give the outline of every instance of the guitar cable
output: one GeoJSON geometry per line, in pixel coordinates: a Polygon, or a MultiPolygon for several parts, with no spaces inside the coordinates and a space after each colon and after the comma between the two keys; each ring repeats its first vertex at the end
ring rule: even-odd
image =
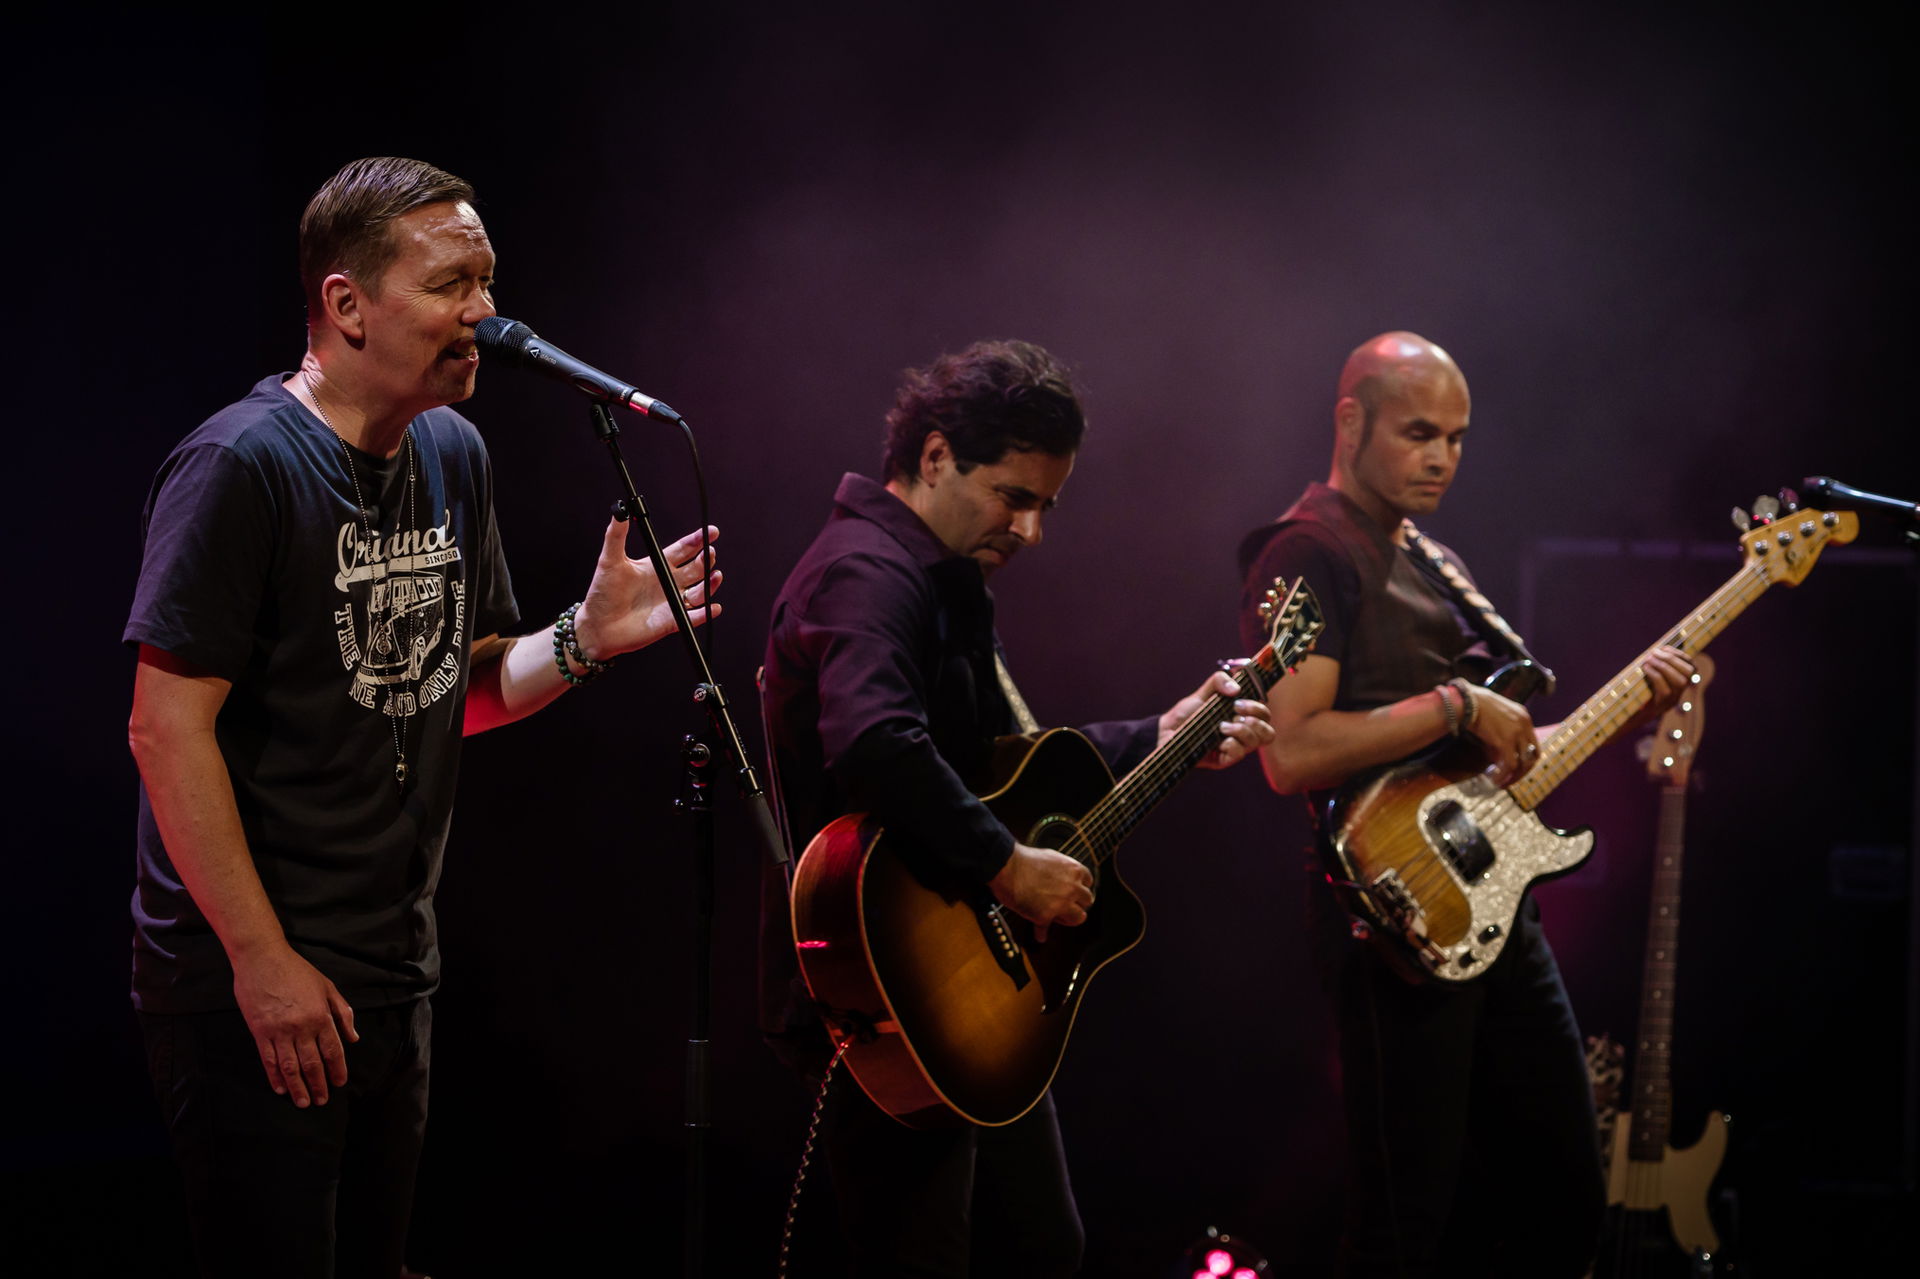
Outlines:
{"type": "Polygon", "coordinates": [[[812,1112],[786,1211],[780,1243],[776,1272],[778,1279],[787,1279],[792,1239],[800,1197],[809,1169],[809,1165],[818,1134],[830,1085],[836,1068],[845,1054],[855,1041],[852,1035],[842,1037],[836,1051],[824,1070],[812,1112]]]}

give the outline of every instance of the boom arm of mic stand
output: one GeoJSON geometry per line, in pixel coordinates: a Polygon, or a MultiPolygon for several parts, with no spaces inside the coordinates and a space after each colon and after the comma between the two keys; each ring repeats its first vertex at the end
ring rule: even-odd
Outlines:
{"type": "Polygon", "coordinates": [[[723,691],[712,672],[702,645],[696,636],[680,591],[676,589],[670,568],[618,444],[619,427],[604,403],[591,404],[595,434],[605,443],[620,480],[626,517],[640,527],[651,563],[663,589],[698,681],[693,696],[706,710],[724,752],[734,767],[736,784],[741,793],[750,820],[768,858],[778,865],[789,861],[786,845],[774,822],[766,792],[746,752],[723,691]]]}

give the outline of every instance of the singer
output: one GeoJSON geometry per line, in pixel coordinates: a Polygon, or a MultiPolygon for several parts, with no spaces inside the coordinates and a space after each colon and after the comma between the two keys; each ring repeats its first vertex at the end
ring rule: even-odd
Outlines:
{"type": "MultiPolygon", "coordinates": [[[[193,1238],[205,1275],[400,1275],[428,1092],[430,999],[440,977],[433,899],[449,823],[462,737],[522,718],[674,628],[666,596],[649,563],[625,555],[625,523],[609,523],[585,597],[549,628],[511,638],[520,621],[494,516],[489,458],[475,426],[447,407],[472,395],[478,363],[475,327],[492,314],[494,255],[466,182],[419,161],[387,157],[349,163],[313,196],[299,224],[299,264],[308,301],[308,347],[296,373],[271,375],[187,436],[161,466],[144,513],[144,560],[124,640],[138,651],[129,739],[141,775],[132,993],[186,1189],[193,1238]]],[[[697,532],[665,552],[696,625],[708,616],[697,532]]]]}

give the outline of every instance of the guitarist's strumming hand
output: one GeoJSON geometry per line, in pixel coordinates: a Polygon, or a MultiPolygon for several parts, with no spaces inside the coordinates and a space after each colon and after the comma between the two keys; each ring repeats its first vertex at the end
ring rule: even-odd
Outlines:
{"type": "MultiPolygon", "coordinates": [[[[1197,767],[1216,769],[1226,768],[1259,751],[1274,739],[1270,709],[1265,701],[1240,698],[1234,702],[1234,716],[1220,724],[1221,740],[1212,751],[1198,762],[1197,767]]],[[[1162,744],[1213,695],[1238,696],[1242,687],[1223,671],[1217,671],[1193,693],[1182,699],[1160,717],[1156,745],[1162,744]]]]}
{"type": "Polygon", "coordinates": [[[1033,924],[1036,941],[1045,942],[1049,926],[1056,923],[1070,926],[1085,923],[1093,900],[1091,872],[1083,863],[1055,851],[1016,843],[1011,857],[987,885],[999,902],[1033,924]]]}
{"type": "Polygon", "coordinates": [[[1524,706],[1488,688],[1472,685],[1470,694],[1473,705],[1464,730],[1480,742],[1489,761],[1489,773],[1496,786],[1505,787],[1516,781],[1530,769],[1539,757],[1538,737],[1530,714],[1524,706]]]}

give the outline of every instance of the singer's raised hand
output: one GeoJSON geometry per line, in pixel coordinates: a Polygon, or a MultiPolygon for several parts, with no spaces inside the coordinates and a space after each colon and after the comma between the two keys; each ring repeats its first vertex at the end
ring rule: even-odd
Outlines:
{"type": "MultiPolygon", "coordinates": [[[[576,638],[587,657],[601,661],[645,646],[673,633],[676,627],[671,605],[647,558],[633,559],[626,554],[627,522],[615,520],[608,524],[592,582],[574,622],[576,638]]],[[[689,620],[696,627],[724,609],[720,604],[707,600],[702,568],[702,533],[697,529],[663,548],[676,588],[686,603],[689,620]]],[[[717,527],[706,528],[709,561],[718,557],[711,545],[720,536],[717,527]]],[[[717,593],[723,576],[716,566],[711,575],[712,589],[717,593]]]]}

